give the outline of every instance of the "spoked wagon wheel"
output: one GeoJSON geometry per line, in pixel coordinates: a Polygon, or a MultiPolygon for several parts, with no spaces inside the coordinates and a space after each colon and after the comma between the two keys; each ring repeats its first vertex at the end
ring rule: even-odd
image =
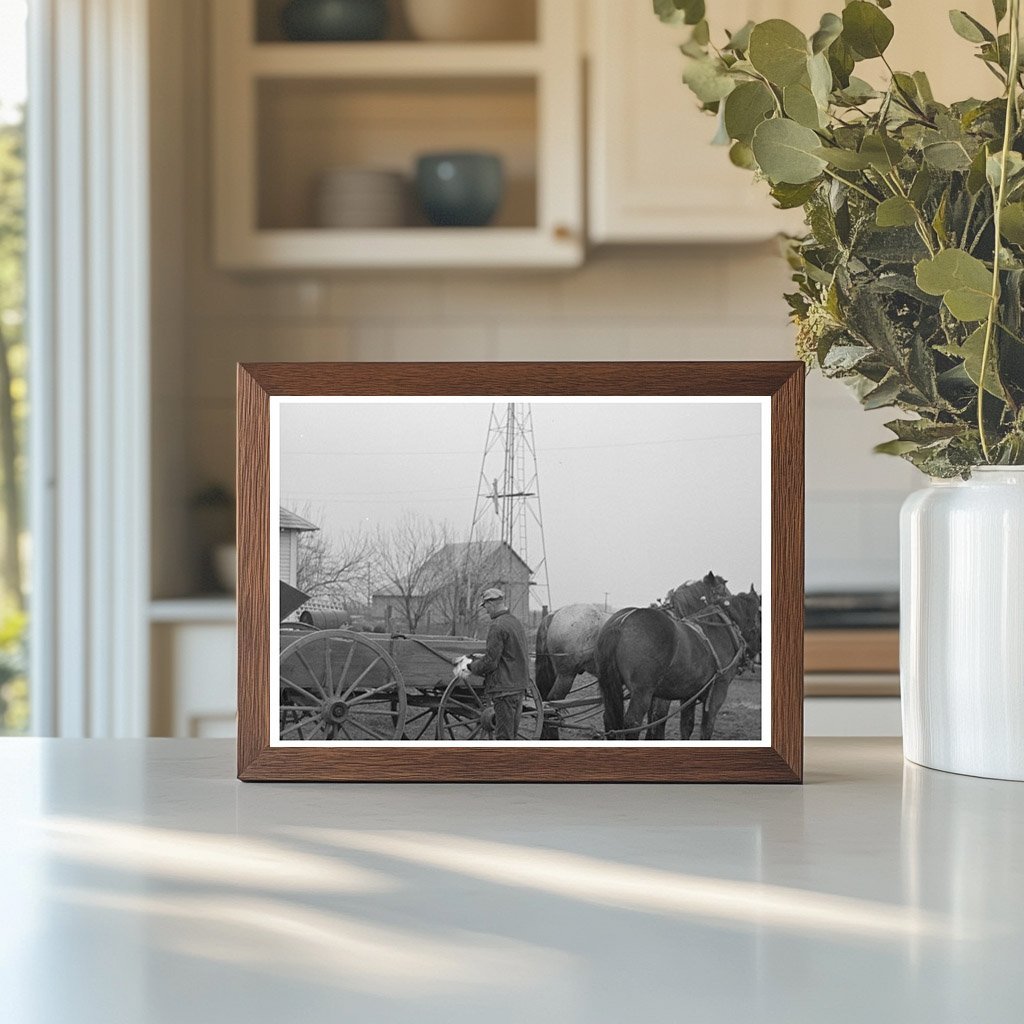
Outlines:
{"type": "Polygon", "coordinates": [[[395,662],[383,647],[366,637],[343,629],[317,631],[294,641],[282,651],[280,662],[280,739],[285,740],[324,740],[357,741],[402,739],[407,710],[405,683],[395,662]]]}
{"type": "MultiPolygon", "coordinates": [[[[489,740],[494,738],[495,720],[493,704],[484,694],[482,682],[454,679],[447,687],[440,701],[437,720],[437,739],[465,741],[489,740]]],[[[538,689],[531,679],[523,704],[517,739],[522,740],[539,740],[543,726],[544,707],[538,689]]]]}

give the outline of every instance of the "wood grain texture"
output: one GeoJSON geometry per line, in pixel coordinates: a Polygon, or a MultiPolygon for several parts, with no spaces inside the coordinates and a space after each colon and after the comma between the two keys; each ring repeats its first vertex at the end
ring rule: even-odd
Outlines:
{"type": "Polygon", "coordinates": [[[239,670],[238,775],[243,781],[688,782],[801,782],[803,745],[803,364],[796,362],[520,363],[357,363],[245,364],[238,368],[238,416],[239,670]],[[479,395],[483,396],[578,395],[771,396],[772,633],[772,734],[770,747],[663,747],[651,742],[616,748],[597,741],[590,747],[422,747],[270,747],[269,516],[269,397],[273,395],[479,395]]]}
{"type": "Polygon", "coordinates": [[[899,631],[895,629],[812,629],[805,632],[805,672],[899,673],[899,631]]]}
{"type": "Polygon", "coordinates": [[[771,403],[772,611],[771,649],[772,653],[772,746],[793,773],[795,780],[803,780],[803,635],[804,601],[804,390],[805,368],[802,363],[787,362],[776,365],[789,368],[789,375],[772,393],[771,403]]]}
{"type": "Polygon", "coordinates": [[[237,408],[236,523],[238,554],[238,732],[237,749],[239,777],[269,748],[269,702],[270,656],[269,485],[269,395],[244,367],[239,366],[237,374],[237,408]]]}

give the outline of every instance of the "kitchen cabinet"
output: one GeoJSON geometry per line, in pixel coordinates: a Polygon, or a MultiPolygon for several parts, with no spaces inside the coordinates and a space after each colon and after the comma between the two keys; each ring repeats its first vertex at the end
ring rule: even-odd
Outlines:
{"type": "Polygon", "coordinates": [[[153,601],[150,606],[151,638],[151,716],[150,731],[152,735],[197,738],[219,738],[235,736],[236,702],[236,613],[234,600],[228,597],[153,601]]]}
{"type": "Polygon", "coordinates": [[[532,267],[577,265],[583,258],[581,49],[578,5],[564,0],[516,0],[535,12],[533,38],[483,42],[421,42],[402,35],[374,42],[292,42],[279,36],[276,0],[218,0],[211,8],[213,38],[212,111],[214,246],[217,265],[228,270],[369,267],[532,267]],[[488,151],[502,157],[506,182],[504,201],[493,225],[478,228],[430,227],[410,197],[402,226],[342,228],[320,226],[313,198],[324,175],[339,168],[400,172],[410,185],[417,156],[427,151],[488,151]]]}
{"type": "MultiPolygon", "coordinates": [[[[699,111],[692,95],[680,81],[684,62],[677,48],[690,29],[660,23],[646,1],[588,0],[588,215],[592,243],[749,241],[768,238],[782,231],[799,232],[803,225],[801,211],[776,211],[768,196],[766,184],[753,182],[751,174],[730,164],[726,148],[709,145],[717,124],[699,111]]],[[[939,100],[995,95],[999,85],[974,57],[972,46],[954,34],[943,8],[924,0],[901,0],[886,11],[897,29],[888,57],[896,69],[926,70],[939,100]]],[[[843,7],[820,0],[709,0],[707,7],[713,38],[722,38],[723,28],[738,29],[749,19],[786,18],[810,35],[824,11],[843,7]]],[[[986,23],[993,21],[989,0],[971,0],[958,5],[986,23]]],[[[880,61],[859,63],[857,74],[877,84],[888,75],[880,61]]]]}
{"type": "MultiPolygon", "coordinates": [[[[589,234],[593,243],[746,241],[766,239],[782,231],[798,230],[803,222],[798,211],[775,211],[766,184],[754,182],[750,173],[730,164],[727,148],[709,144],[716,131],[716,120],[701,112],[681,78],[684,62],[677,46],[688,37],[689,27],[664,25],[654,16],[649,3],[624,3],[619,0],[590,0],[588,55],[588,116],[589,234]]],[[[745,0],[727,5],[726,22],[721,21],[726,5],[711,2],[708,14],[714,35],[742,26],[747,20],[780,17],[811,23],[797,8],[820,9],[820,0],[745,0]]]]}

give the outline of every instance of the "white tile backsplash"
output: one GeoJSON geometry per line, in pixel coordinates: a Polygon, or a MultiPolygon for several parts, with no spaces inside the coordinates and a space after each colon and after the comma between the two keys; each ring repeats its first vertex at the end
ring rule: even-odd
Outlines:
{"type": "MultiPolygon", "coordinates": [[[[592,250],[585,266],[573,271],[531,272],[414,271],[331,274],[228,274],[211,267],[208,96],[205,53],[209,4],[204,0],[183,3],[194,51],[184,70],[185,89],[177,159],[185,212],[180,240],[184,285],[182,366],[155,381],[157,395],[170,411],[183,392],[185,407],[181,422],[191,486],[233,479],[235,362],[260,360],[711,359],[789,359],[793,353],[793,335],[782,294],[790,288],[788,268],[773,241],[758,245],[648,246],[592,250]]],[[[886,412],[866,415],[840,384],[809,377],[807,398],[807,577],[810,586],[894,586],[896,579],[896,510],[907,492],[922,483],[914,470],[902,461],[872,455],[872,446],[885,438],[886,412]]]]}
{"type": "MultiPolygon", "coordinates": [[[[231,477],[234,363],[249,360],[421,360],[792,359],[793,335],[780,294],[789,286],[787,268],[771,247],[712,246],[685,250],[670,248],[601,252],[585,266],[570,273],[421,272],[240,279],[193,266],[188,276],[187,345],[192,370],[186,382],[190,407],[188,449],[197,484],[231,477]]],[[[807,575],[809,588],[895,587],[897,580],[898,507],[907,493],[920,484],[916,471],[901,461],[872,454],[872,446],[887,437],[882,425],[891,413],[866,414],[841,384],[810,375],[807,382],[807,575]]]]}

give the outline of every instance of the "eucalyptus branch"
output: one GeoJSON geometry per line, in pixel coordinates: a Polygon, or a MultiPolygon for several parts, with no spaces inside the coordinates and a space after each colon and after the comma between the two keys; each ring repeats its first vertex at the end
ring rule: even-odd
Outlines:
{"type": "Polygon", "coordinates": [[[993,271],[989,310],[986,323],[978,386],[978,419],[979,435],[983,453],[987,463],[992,461],[991,451],[984,421],[984,403],[986,376],[991,355],[993,334],[998,314],[1001,263],[1002,215],[1006,194],[1008,160],[1013,135],[1012,130],[1016,115],[1016,94],[1019,70],[1019,26],[1020,0],[1010,0],[1009,10],[1010,60],[1010,72],[1008,76],[1005,119],[998,190],[995,198],[993,271]]]}
{"type": "Polygon", "coordinates": [[[917,223],[917,232],[928,250],[931,257],[936,254],[936,244],[941,251],[943,247],[937,236],[932,241],[932,229],[915,203],[911,201],[898,176],[898,172],[894,169],[890,176],[882,175],[883,179],[888,181],[900,197],[907,201],[913,210],[917,223]]]}
{"type": "Polygon", "coordinates": [[[866,197],[877,206],[882,201],[860,186],[836,174],[826,167],[823,172],[829,177],[866,197]]]}

